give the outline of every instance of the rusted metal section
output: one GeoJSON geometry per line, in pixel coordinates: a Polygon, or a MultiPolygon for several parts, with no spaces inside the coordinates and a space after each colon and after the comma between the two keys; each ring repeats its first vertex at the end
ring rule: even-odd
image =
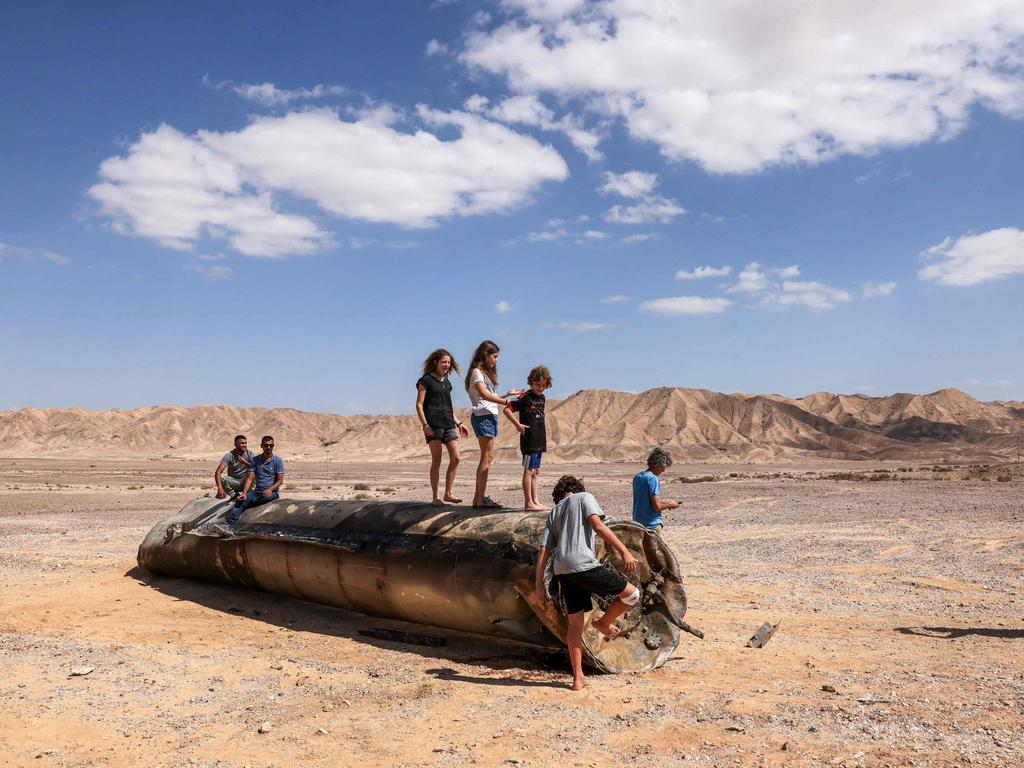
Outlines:
{"type": "MultiPolygon", "coordinates": [[[[307,501],[279,500],[244,512],[231,537],[223,538],[211,530],[230,510],[230,502],[201,497],[153,527],[139,547],[138,564],[157,574],[207,580],[260,589],[372,615],[551,647],[564,644],[568,624],[555,599],[539,606],[533,593],[534,565],[547,513],[479,510],[456,506],[436,507],[421,502],[307,501]]],[[[675,557],[657,534],[631,522],[609,524],[638,560],[638,569],[629,579],[642,590],[643,599],[619,620],[621,635],[608,641],[588,626],[584,640],[589,665],[605,671],[649,670],[661,666],[676,648],[686,609],[686,598],[675,557]]],[[[597,554],[621,571],[617,555],[597,554]]]]}

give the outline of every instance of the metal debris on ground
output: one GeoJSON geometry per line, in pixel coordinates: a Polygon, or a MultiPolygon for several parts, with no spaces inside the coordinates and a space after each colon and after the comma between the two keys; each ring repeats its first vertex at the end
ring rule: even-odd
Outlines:
{"type": "Polygon", "coordinates": [[[359,634],[378,639],[434,647],[443,647],[447,645],[447,639],[442,637],[401,631],[375,627],[358,630],[359,634]]]}
{"type": "Polygon", "coordinates": [[[772,637],[776,631],[780,624],[772,624],[769,622],[765,622],[746,643],[746,647],[751,648],[763,648],[772,637]]]}

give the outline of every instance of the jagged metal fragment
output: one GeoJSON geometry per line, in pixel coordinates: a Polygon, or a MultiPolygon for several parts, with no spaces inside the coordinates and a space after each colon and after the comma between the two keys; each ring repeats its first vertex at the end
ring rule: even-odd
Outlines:
{"type": "MultiPolygon", "coordinates": [[[[244,512],[231,537],[219,537],[210,526],[223,520],[231,502],[201,497],[153,527],[139,547],[138,564],[156,574],[201,579],[260,589],[377,616],[551,647],[564,644],[568,622],[555,600],[540,606],[534,597],[534,565],[547,513],[481,510],[455,506],[435,507],[419,502],[279,500],[244,512]]],[[[587,624],[584,641],[588,664],[605,671],[649,670],[661,666],[676,649],[686,610],[686,598],[674,555],[659,536],[632,522],[611,522],[610,526],[638,560],[637,572],[629,578],[642,590],[643,599],[620,619],[621,635],[607,641],[587,624]]],[[[621,570],[617,555],[603,552],[603,541],[598,555],[621,570]]],[[[611,599],[596,599],[603,609],[611,599]]]]}

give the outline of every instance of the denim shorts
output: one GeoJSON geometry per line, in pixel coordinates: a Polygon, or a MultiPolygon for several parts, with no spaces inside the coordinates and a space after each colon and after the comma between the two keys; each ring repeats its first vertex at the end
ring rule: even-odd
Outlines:
{"type": "Polygon", "coordinates": [[[426,441],[428,444],[434,440],[440,440],[443,444],[446,443],[457,440],[459,437],[459,431],[455,428],[447,429],[430,425],[433,433],[430,437],[425,436],[426,441]]]}
{"type": "Polygon", "coordinates": [[[536,452],[523,455],[523,468],[529,470],[539,470],[541,466],[542,452],[536,452]]]}
{"type": "Polygon", "coordinates": [[[471,421],[474,431],[475,436],[479,438],[495,438],[498,433],[498,419],[497,415],[490,414],[480,415],[472,414],[471,421]]]}

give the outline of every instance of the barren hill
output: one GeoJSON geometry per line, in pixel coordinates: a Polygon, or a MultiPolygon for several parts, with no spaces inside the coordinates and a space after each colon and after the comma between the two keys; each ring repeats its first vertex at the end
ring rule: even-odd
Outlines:
{"type": "MultiPolygon", "coordinates": [[[[792,458],[990,461],[1009,458],[1024,438],[1024,404],[1016,402],[980,402],[955,389],[945,389],[927,395],[897,394],[881,398],[818,392],[796,400],[776,395],[723,394],[700,389],[660,388],[636,394],[601,390],[581,390],[563,401],[549,401],[549,458],[573,461],[637,461],[656,443],[671,448],[677,457],[691,460],[762,461],[792,458]]],[[[11,457],[106,457],[215,456],[229,449],[234,433],[246,433],[254,444],[261,434],[274,434],[283,457],[323,459],[329,450],[333,460],[360,461],[424,458],[426,452],[415,416],[347,416],[294,410],[219,406],[154,406],[130,410],[32,409],[0,412],[0,455],[11,457]]],[[[506,423],[499,439],[499,453],[516,452],[518,440],[506,423]]],[[[473,439],[463,443],[466,451],[477,447],[473,439]]]]}

